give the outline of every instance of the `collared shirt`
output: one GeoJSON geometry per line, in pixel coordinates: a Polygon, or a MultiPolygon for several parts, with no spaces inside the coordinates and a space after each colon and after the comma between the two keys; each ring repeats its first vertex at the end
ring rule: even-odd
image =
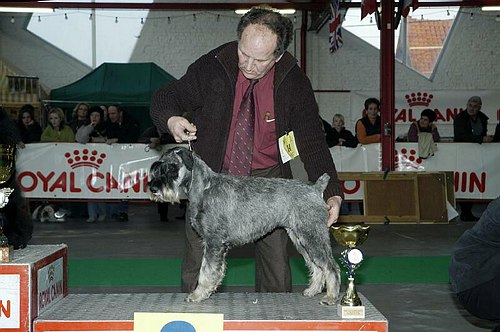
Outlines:
{"type": "MultiPolygon", "coordinates": [[[[275,68],[273,67],[254,87],[255,114],[254,137],[254,143],[252,165],[252,170],[269,168],[279,164],[279,159],[275,124],[274,105],[274,76],[275,68]]],[[[235,90],[235,98],[233,108],[233,112],[227,146],[224,158],[224,169],[228,169],[233,143],[239,108],[244,95],[250,84],[250,80],[246,79],[240,70],[237,80],[235,90]]]]}

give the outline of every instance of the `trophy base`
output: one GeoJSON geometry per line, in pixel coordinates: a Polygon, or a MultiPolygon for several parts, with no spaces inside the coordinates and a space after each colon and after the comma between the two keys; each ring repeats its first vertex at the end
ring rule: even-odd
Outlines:
{"type": "Polygon", "coordinates": [[[339,304],[338,303],[337,310],[337,314],[343,319],[364,319],[365,317],[365,306],[343,306],[339,304]]]}

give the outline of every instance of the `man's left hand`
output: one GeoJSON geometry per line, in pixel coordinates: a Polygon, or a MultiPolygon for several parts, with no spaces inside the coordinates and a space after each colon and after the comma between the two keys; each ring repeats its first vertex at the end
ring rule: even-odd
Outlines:
{"type": "Polygon", "coordinates": [[[334,197],[330,197],[327,201],[328,209],[329,216],[328,217],[327,226],[330,227],[331,226],[338,221],[342,199],[340,196],[332,196],[334,197]]]}

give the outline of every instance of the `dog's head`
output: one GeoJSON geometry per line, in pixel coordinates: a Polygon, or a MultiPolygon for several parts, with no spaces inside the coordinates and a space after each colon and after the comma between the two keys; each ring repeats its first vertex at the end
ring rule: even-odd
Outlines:
{"type": "Polygon", "coordinates": [[[187,149],[182,147],[176,147],[164,153],[159,160],[153,163],[150,170],[150,180],[148,183],[149,196],[151,200],[158,202],[165,202],[178,203],[180,200],[180,190],[189,190],[189,185],[191,178],[191,173],[194,161],[193,153],[187,149]]]}

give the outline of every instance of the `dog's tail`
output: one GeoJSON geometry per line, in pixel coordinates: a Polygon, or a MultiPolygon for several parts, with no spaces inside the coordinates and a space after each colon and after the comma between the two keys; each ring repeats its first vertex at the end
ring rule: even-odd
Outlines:
{"type": "Polygon", "coordinates": [[[327,173],[325,173],[321,176],[320,176],[314,185],[320,192],[321,193],[323,193],[327,186],[329,181],[330,177],[327,173]]]}

